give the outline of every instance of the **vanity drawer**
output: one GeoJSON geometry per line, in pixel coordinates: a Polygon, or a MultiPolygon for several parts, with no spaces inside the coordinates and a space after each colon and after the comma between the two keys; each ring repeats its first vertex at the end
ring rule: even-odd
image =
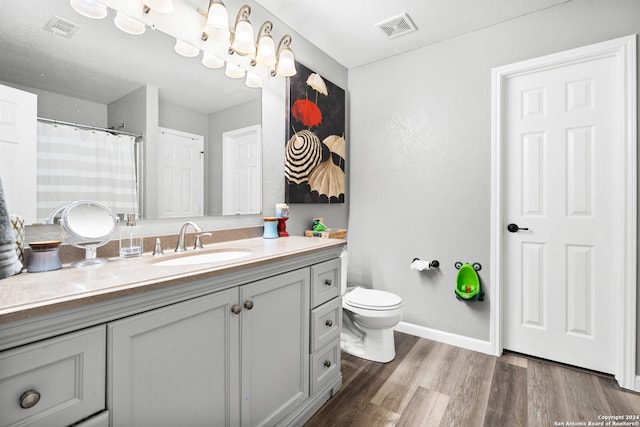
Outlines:
{"type": "Polygon", "coordinates": [[[334,341],[324,348],[315,353],[311,357],[311,395],[312,395],[321,390],[328,384],[339,376],[341,375],[340,364],[340,340],[338,336],[334,341]]]}
{"type": "Polygon", "coordinates": [[[339,259],[335,259],[311,266],[312,287],[311,300],[311,307],[316,307],[333,298],[340,295],[341,264],[339,259]]]}
{"type": "Polygon", "coordinates": [[[338,297],[316,308],[311,311],[311,337],[310,342],[311,348],[310,352],[314,352],[324,346],[336,337],[339,337],[342,326],[342,299],[338,297]]]}
{"type": "Polygon", "coordinates": [[[93,414],[105,409],[105,395],[106,337],[105,326],[96,327],[60,336],[0,353],[0,425],[4,427],[9,425],[52,426],[73,424],[93,414]]]}

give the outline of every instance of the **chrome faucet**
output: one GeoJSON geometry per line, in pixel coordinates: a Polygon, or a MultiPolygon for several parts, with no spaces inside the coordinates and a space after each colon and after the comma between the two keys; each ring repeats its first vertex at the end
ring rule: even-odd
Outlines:
{"type": "Polygon", "coordinates": [[[200,232],[203,230],[196,223],[192,222],[186,222],[181,228],[178,238],[177,246],[176,247],[175,252],[182,252],[186,251],[185,242],[185,237],[186,231],[190,225],[191,226],[192,226],[196,232],[200,232]]]}

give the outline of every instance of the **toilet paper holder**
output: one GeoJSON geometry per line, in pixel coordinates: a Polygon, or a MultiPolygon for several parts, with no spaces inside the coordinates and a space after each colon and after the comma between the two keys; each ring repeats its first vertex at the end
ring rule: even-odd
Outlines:
{"type": "MultiPolygon", "coordinates": [[[[428,267],[431,268],[438,268],[440,264],[438,260],[433,260],[428,263],[428,267]]],[[[417,261],[420,261],[420,258],[416,257],[411,262],[412,264],[417,261]]]]}

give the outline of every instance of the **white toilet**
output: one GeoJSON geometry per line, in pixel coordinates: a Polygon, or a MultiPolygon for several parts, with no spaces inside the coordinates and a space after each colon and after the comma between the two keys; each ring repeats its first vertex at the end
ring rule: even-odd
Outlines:
{"type": "Polygon", "coordinates": [[[341,255],[341,265],[342,275],[341,286],[343,313],[343,329],[341,333],[341,349],[347,353],[368,360],[385,363],[395,359],[395,347],[393,331],[393,327],[398,324],[402,317],[401,307],[403,302],[399,296],[389,292],[358,287],[350,288],[346,286],[347,266],[347,252],[345,248],[341,255]]]}

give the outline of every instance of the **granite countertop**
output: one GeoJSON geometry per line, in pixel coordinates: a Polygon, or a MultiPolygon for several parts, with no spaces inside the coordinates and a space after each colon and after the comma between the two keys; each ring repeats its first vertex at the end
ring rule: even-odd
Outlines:
{"type": "Polygon", "coordinates": [[[142,257],[125,259],[111,258],[108,263],[78,268],[72,267],[67,264],[60,270],[38,273],[24,273],[0,280],[0,323],[12,321],[93,303],[198,279],[260,265],[264,263],[343,246],[347,241],[336,239],[310,238],[298,236],[292,236],[284,238],[272,239],[253,238],[206,245],[204,250],[195,252],[191,250],[183,254],[177,254],[171,250],[157,258],[146,252],[142,257]],[[157,266],[152,263],[178,256],[186,256],[227,249],[244,250],[251,253],[243,257],[230,260],[195,265],[157,266]]]}

